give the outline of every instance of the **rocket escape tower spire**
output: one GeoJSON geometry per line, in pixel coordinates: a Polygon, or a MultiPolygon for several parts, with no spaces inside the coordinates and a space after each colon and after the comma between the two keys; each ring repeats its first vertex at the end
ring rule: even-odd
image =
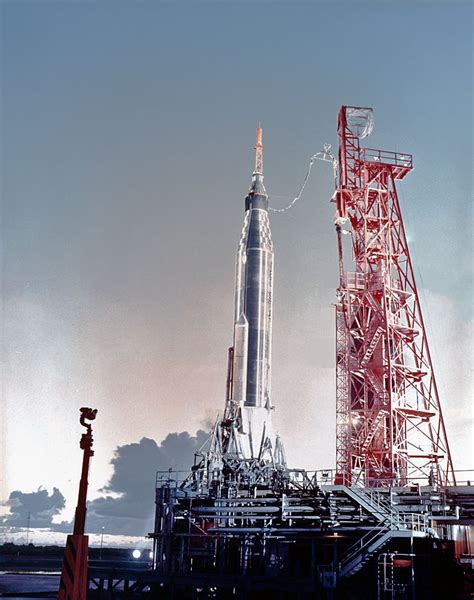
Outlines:
{"type": "Polygon", "coordinates": [[[260,124],[257,129],[256,143],[255,147],[255,165],[254,174],[259,174],[263,176],[263,154],[262,133],[262,129],[260,124]]]}
{"type": "Polygon", "coordinates": [[[340,278],[336,311],[336,451],[337,469],[341,482],[350,485],[360,484],[375,487],[406,484],[412,482],[447,485],[454,482],[454,474],[443,417],[415,280],[396,189],[396,182],[402,180],[412,169],[412,155],[360,147],[360,140],[370,135],[373,127],[373,109],[342,106],[338,115],[339,173],[335,196],[340,278]],[[345,271],[342,234],[349,234],[351,238],[353,270],[345,271]]]}

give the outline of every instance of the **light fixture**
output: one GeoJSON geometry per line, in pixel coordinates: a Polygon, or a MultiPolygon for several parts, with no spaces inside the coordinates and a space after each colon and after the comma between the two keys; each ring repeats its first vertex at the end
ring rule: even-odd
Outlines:
{"type": "Polygon", "coordinates": [[[373,111],[371,108],[355,107],[347,107],[346,110],[347,126],[354,135],[360,139],[370,136],[372,132],[374,124],[373,111]]]}

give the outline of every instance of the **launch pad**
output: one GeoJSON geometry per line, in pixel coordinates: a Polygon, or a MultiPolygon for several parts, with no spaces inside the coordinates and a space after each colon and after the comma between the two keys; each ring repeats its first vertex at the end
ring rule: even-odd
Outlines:
{"type": "Polygon", "coordinates": [[[158,597],[181,598],[290,598],[451,598],[460,574],[452,559],[470,547],[469,528],[474,522],[474,487],[454,472],[395,185],[413,169],[412,155],[362,148],[359,141],[371,134],[373,122],[372,108],[340,107],[338,125],[339,147],[337,161],[326,146],[322,160],[332,159],[336,179],[335,202],[339,274],[336,310],[337,468],[314,472],[288,468],[282,442],[273,429],[270,379],[273,288],[273,251],[268,214],[268,198],[263,182],[263,152],[261,128],[257,132],[255,167],[245,205],[244,225],[237,252],[233,345],[229,350],[225,411],[213,428],[206,450],[196,455],[194,466],[186,474],[169,471],[157,473],[154,540],[153,589],[158,597]],[[350,239],[352,271],[345,270],[344,257],[348,250],[343,234],[350,239]]]}
{"type": "Polygon", "coordinates": [[[474,523],[474,488],[467,485],[443,488],[415,485],[402,487],[367,488],[337,484],[335,471],[310,472],[286,470],[280,477],[251,484],[246,479],[240,484],[222,480],[207,488],[191,485],[185,473],[163,472],[157,474],[155,531],[151,536],[154,540],[155,572],[159,585],[176,598],[253,597],[263,590],[273,597],[339,598],[348,584],[353,590],[353,598],[365,598],[369,589],[375,598],[412,598],[420,585],[426,595],[416,595],[422,598],[446,598],[454,582],[440,581],[428,565],[438,564],[445,574],[454,551],[453,530],[474,523]],[[387,560],[390,565],[391,580],[385,576],[380,582],[378,569],[387,569],[387,560]],[[402,566],[392,567],[402,555],[406,555],[402,566]],[[202,596],[196,596],[196,587],[202,590],[202,596]],[[390,590],[399,584],[397,595],[390,590]],[[396,584],[397,577],[401,577],[404,583],[396,584]]]}

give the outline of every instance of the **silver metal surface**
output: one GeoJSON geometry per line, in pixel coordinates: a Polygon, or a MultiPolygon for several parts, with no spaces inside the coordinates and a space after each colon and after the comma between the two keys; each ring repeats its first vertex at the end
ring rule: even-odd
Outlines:
{"type": "Polygon", "coordinates": [[[271,415],[271,363],[274,257],[268,211],[268,198],[263,181],[263,156],[262,133],[259,127],[257,134],[255,165],[250,189],[245,199],[245,217],[236,257],[233,357],[231,394],[227,399],[226,414],[237,424],[232,434],[235,448],[243,459],[256,458],[265,462],[281,463],[284,459],[282,446],[273,430],[271,415]]]}

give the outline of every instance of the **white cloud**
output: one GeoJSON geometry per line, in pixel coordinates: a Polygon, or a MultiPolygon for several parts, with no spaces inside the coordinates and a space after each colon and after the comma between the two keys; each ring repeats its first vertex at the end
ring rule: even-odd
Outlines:
{"type": "Polygon", "coordinates": [[[455,469],[474,469],[474,386],[473,369],[474,349],[473,345],[474,321],[462,318],[456,308],[454,301],[449,297],[426,290],[421,296],[422,307],[435,374],[437,381],[445,423],[455,469]]]}

